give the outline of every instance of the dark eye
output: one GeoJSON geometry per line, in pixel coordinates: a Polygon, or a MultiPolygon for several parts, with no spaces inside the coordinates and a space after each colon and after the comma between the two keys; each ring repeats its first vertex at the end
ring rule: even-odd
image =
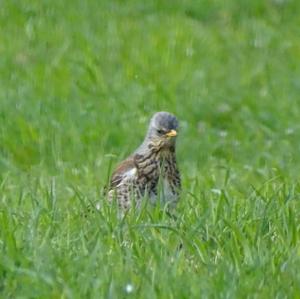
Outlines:
{"type": "Polygon", "coordinates": [[[161,135],[165,133],[164,130],[160,129],[159,130],[158,128],[157,133],[161,135]]]}

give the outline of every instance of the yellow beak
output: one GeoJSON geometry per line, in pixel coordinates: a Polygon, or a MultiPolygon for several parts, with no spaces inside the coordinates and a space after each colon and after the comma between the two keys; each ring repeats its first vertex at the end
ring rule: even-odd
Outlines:
{"type": "Polygon", "coordinates": [[[176,130],[172,130],[167,133],[166,134],[167,137],[173,137],[177,136],[177,134],[176,130]]]}

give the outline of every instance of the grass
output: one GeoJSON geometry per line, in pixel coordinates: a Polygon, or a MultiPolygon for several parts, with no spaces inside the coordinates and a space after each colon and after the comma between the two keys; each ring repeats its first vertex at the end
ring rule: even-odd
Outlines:
{"type": "Polygon", "coordinates": [[[299,122],[300,60],[300,4],[295,0],[243,1],[138,1],[1,1],[0,8],[0,298],[300,298],[300,184],[300,127],[299,122]],[[116,208],[107,205],[100,194],[113,166],[132,151],[141,142],[151,114],[161,109],[175,113],[182,123],[178,143],[178,159],[183,179],[183,193],[176,211],[177,219],[170,218],[158,207],[129,212],[124,219],[118,219],[116,208]],[[103,208],[84,217],[88,205],[93,205],[100,200],[103,208]]]}

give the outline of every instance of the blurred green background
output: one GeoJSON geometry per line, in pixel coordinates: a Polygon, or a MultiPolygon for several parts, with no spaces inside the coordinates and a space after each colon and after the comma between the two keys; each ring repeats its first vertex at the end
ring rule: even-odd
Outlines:
{"type": "Polygon", "coordinates": [[[263,172],[254,175],[269,175],[269,171],[273,168],[288,175],[298,173],[299,152],[299,106],[298,97],[300,86],[299,61],[300,57],[298,5],[296,1],[149,1],[145,3],[137,1],[4,1],[1,5],[0,47],[1,79],[0,97],[1,101],[1,174],[10,171],[29,171],[33,166],[48,172],[59,173],[66,164],[91,167],[98,165],[100,169],[95,170],[100,176],[105,167],[104,154],[126,155],[142,140],[149,119],[154,111],[165,110],[175,113],[181,121],[182,129],[179,143],[180,161],[189,176],[190,171],[198,173],[214,160],[238,167],[247,165],[263,172]]]}
{"type": "MultiPolygon", "coordinates": [[[[258,200],[281,197],[299,199],[300,143],[300,16],[300,2],[295,0],[207,1],[178,0],[120,1],[57,1],[0,1],[0,135],[0,193],[2,225],[11,234],[2,236],[0,243],[2,259],[2,282],[0,287],[5,297],[30,297],[30,286],[42,282],[38,279],[18,285],[19,277],[10,265],[8,240],[13,240],[15,255],[11,259],[21,265],[25,252],[35,262],[35,247],[27,247],[25,238],[37,238],[37,244],[41,244],[41,237],[53,223],[46,217],[43,228],[34,233],[21,230],[32,222],[37,207],[53,210],[53,194],[61,218],[57,219],[58,240],[63,240],[66,214],[74,215],[74,233],[81,228],[80,203],[74,194],[74,187],[84,194],[84,201],[96,202],[113,166],[137,147],[142,140],[152,113],[162,110],[173,112],[180,120],[180,134],[178,140],[178,162],[182,173],[184,190],[178,213],[183,215],[191,208],[204,212],[208,200],[226,192],[236,200],[232,207],[240,217],[237,223],[238,228],[243,220],[243,205],[237,204],[252,196],[254,190],[267,187],[266,194],[257,196],[258,200]]],[[[231,287],[226,279],[201,288],[204,297],[212,296],[230,298],[248,295],[256,289],[257,281],[261,281],[267,270],[261,269],[260,275],[246,285],[231,287]],[[218,284],[229,292],[211,291],[218,284]]],[[[293,224],[287,224],[287,234],[293,234],[294,266],[299,262],[299,205],[296,200],[295,206],[282,210],[290,217],[293,224]]],[[[85,290],[77,290],[78,281],[67,291],[53,280],[58,292],[41,292],[37,297],[69,298],[95,296],[85,290]]],[[[175,298],[190,298],[198,292],[181,293],[180,283],[174,277],[173,296],[156,290],[151,296],[175,298]]],[[[273,298],[284,298],[284,294],[276,289],[279,278],[273,272],[275,278],[265,290],[273,298]]],[[[232,273],[217,267],[213,272],[230,280],[232,273]]],[[[53,249],[52,234],[46,242],[54,257],[62,254],[53,249]]],[[[287,281],[300,281],[293,268],[287,276],[287,281]]],[[[76,263],[70,256],[61,260],[65,268],[76,263]]],[[[292,254],[288,247],[280,247],[278,256],[292,254]]],[[[46,269],[45,273],[57,278],[59,265],[55,270],[46,269]]],[[[208,213],[201,221],[203,228],[212,216],[208,213]]],[[[192,272],[191,282],[197,290],[195,278],[200,273],[192,272]]],[[[136,257],[141,260],[150,260],[150,253],[136,257]]],[[[276,214],[276,225],[282,226],[281,216],[276,214]]],[[[196,214],[188,220],[193,224],[200,217],[196,214]]],[[[287,235],[283,234],[281,241],[288,246],[287,235]]],[[[33,274],[39,268],[26,264],[33,274]]],[[[293,293],[296,282],[292,288],[287,287],[286,292],[293,293]]],[[[122,296],[122,291],[112,292],[113,296],[122,296]]],[[[101,226],[93,221],[91,230],[101,226]]],[[[147,292],[140,291],[135,296],[145,296],[147,292]]],[[[273,213],[281,213],[275,204],[273,213]]],[[[212,272],[207,267],[203,277],[212,272]]],[[[254,200],[246,205],[258,206],[254,200]]],[[[183,262],[183,269],[189,267],[187,262],[183,262]]],[[[162,221],[157,215],[153,222],[162,221]]],[[[161,258],[162,265],[170,263],[161,258]]],[[[120,268],[111,268],[112,274],[120,268]]],[[[106,289],[116,290],[108,284],[106,289]]],[[[275,252],[268,251],[270,258],[275,252]]],[[[47,253],[40,254],[43,260],[47,253]]]]}

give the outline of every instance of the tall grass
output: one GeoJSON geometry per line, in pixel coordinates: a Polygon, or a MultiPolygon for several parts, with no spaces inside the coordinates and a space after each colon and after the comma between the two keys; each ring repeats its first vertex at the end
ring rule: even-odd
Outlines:
{"type": "Polygon", "coordinates": [[[3,1],[0,6],[0,298],[300,298],[299,198],[300,144],[299,105],[300,77],[299,3],[295,1],[146,1],[45,1],[3,1]],[[113,166],[137,147],[143,138],[151,115],[160,109],[176,113],[181,124],[178,146],[178,160],[183,179],[183,192],[174,217],[169,217],[162,207],[145,207],[138,211],[132,210],[121,219],[115,206],[109,206],[101,194],[113,166]],[[99,201],[101,210],[94,208],[99,201]]]}

